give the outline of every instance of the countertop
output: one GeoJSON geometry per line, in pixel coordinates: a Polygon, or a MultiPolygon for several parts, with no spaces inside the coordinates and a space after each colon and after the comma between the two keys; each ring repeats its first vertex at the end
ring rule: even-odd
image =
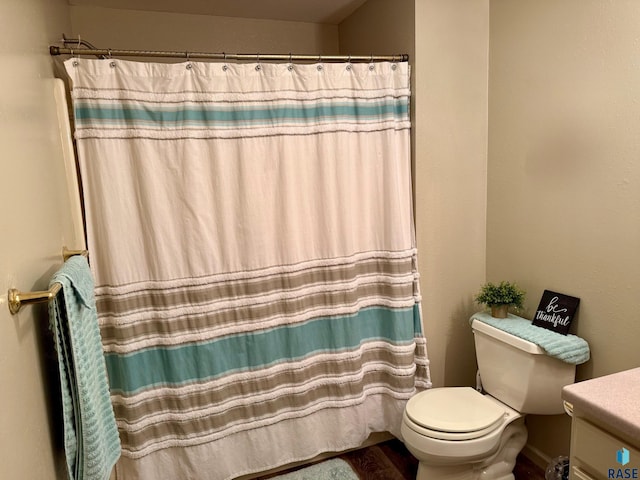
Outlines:
{"type": "Polygon", "coordinates": [[[562,389],[562,399],[574,405],[574,410],[587,418],[591,417],[595,420],[605,424],[612,430],[616,430],[623,434],[640,442],[640,368],[633,369],[568,385],[562,389]]]}

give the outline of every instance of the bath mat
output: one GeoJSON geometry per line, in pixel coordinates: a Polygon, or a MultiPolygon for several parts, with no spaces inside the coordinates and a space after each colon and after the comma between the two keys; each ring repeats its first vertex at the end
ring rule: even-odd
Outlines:
{"type": "Polygon", "coordinates": [[[274,477],[273,480],[359,480],[358,476],[352,469],[350,465],[346,461],[339,459],[330,459],[314,465],[286,474],[274,477]]]}

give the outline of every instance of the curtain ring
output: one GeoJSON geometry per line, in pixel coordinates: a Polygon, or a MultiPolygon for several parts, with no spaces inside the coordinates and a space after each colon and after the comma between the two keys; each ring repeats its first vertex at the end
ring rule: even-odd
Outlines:
{"type": "Polygon", "coordinates": [[[255,68],[256,71],[260,71],[261,69],[260,58],[259,53],[256,54],[257,60],[257,64],[255,68]]]}
{"type": "MultiPolygon", "coordinates": [[[[109,65],[111,68],[115,68],[116,67],[116,63],[115,61],[110,61],[109,65]]],[[[112,60],[112,54],[111,49],[108,49],[108,58],[111,60],[112,60]]]]}
{"type": "Polygon", "coordinates": [[[292,61],[292,54],[290,51],[289,56],[289,62],[291,65],[292,61]]]}
{"type": "Polygon", "coordinates": [[[222,69],[225,73],[228,69],[228,67],[226,63],[227,59],[227,54],[224,52],[222,52],[223,56],[223,64],[222,69]]]}

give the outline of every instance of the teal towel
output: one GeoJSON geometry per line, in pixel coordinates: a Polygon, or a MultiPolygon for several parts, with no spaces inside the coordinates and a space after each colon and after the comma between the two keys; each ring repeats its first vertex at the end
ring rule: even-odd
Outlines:
{"type": "Polygon", "coordinates": [[[563,335],[553,331],[532,325],[532,321],[513,315],[509,314],[507,319],[500,319],[492,317],[489,313],[480,312],[472,315],[471,320],[475,319],[481,321],[506,332],[536,344],[545,350],[548,355],[559,359],[567,363],[577,365],[588,361],[590,357],[590,351],[588,343],[583,339],[574,335],[563,335]]]}
{"type": "Polygon", "coordinates": [[[65,452],[69,480],[107,480],[113,467],[120,455],[120,443],[108,386],[107,376],[95,306],[93,278],[86,258],[79,256],[69,258],[51,280],[50,287],[57,283],[62,284],[62,289],[49,305],[50,326],[54,334],[61,382],[65,452]]]}

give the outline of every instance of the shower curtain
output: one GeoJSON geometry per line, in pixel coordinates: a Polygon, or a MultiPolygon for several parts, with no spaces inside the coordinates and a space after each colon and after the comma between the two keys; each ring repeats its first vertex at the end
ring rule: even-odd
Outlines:
{"type": "Polygon", "coordinates": [[[425,340],[422,336],[410,174],[409,68],[406,63],[339,64],[199,63],[164,64],[71,58],[65,64],[72,83],[76,141],[82,180],[91,265],[96,281],[96,299],[113,403],[124,451],[117,467],[118,479],[228,479],[360,445],[372,431],[389,431],[398,436],[403,407],[409,397],[430,384],[425,340]]]}

